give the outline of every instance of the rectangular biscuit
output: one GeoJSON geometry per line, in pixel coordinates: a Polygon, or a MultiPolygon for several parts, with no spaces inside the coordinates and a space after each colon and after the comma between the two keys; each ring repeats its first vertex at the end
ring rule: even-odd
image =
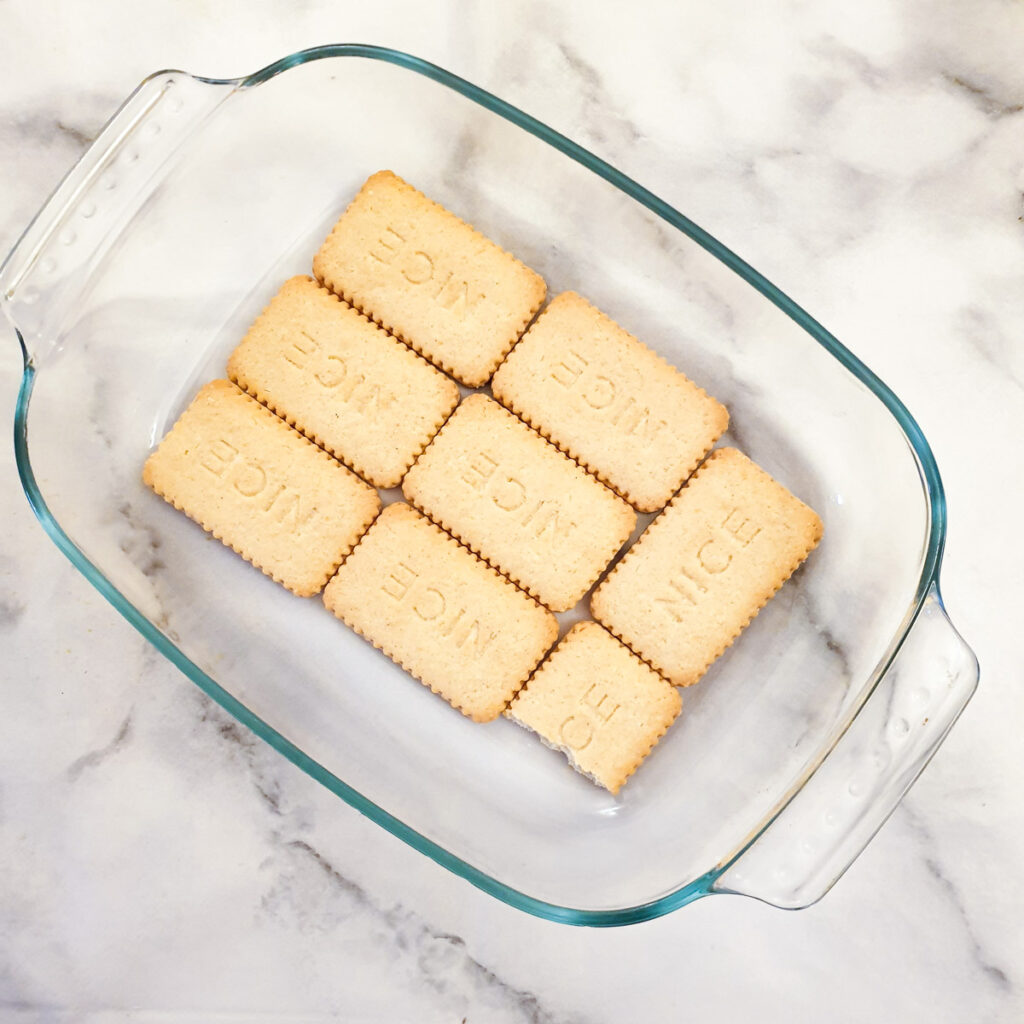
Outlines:
{"type": "Polygon", "coordinates": [[[324,590],[323,601],[329,610],[469,718],[486,722],[498,716],[557,637],[558,625],[553,615],[410,506],[400,502],[387,507],[324,590]]]}
{"type": "Polygon", "coordinates": [[[678,715],[682,704],[678,691],[595,622],[579,622],[567,633],[510,705],[507,716],[538,735],[545,744],[564,753],[572,767],[615,794],[647,756],[678,715]]]}
{"type": "Polygon", "coordinates": [[[661,509],[729,425],[726,408],[579,295],[568,291],[555,298],[496,372],[491,386],[495,397],[601,478],[641,511],[661,509]]]}
{"type": "Polygon", "coordinates": [[[376,491],[229,381],[216,379],[203,387],[145,463],[142,479],[148,486],[258,568],[301,597],[318,593],[379,511],[381,502],[376,491]]]}
{"type": "Polygon", "coordinates": [[[307,276],[298,276],[287,281],[249,330],[228,361],[228,376],[238,385],[379,488],[395,487],[415,458],[458,402],[458,386],[405,346],[307,276]]]}
{"type": "Polygon", "coordinates": [[[465,399],[405,477],[402,488],[407,499],[553,610],[565,611],[579,600],[609,563],[635,527],[637,517],[628,504],[498,403],[479,393],[465,399]]]}
{"type": "Polygon", "coordinates": [[[592,615],[679,687],[695,683],[806,558],[822,537],[823,525],[817,514],[735,448],[715,451],[597,589],[591,600],[592,615]]]}
{"type": "Polygon", "coordinates": [[[314,259],[313,272],[321,282],[469,387],[483,385],[525,328],[546,296],[544,279],[460,219],[429,199],[389,170],[371,175],[335,226],[314,259]]]}

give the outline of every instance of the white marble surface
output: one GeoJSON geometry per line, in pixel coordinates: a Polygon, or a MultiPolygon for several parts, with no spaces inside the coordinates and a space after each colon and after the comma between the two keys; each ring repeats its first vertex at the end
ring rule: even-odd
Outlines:
{"type": "MultiPolygon", "coordinates": [[[[652,923],[602,932],[539,922],[480,893],[373,826],[232,723],[156,653],[83,580],[43,534],[20,491],[9,442],[0,448],[0,640],[4,663],[0,747],[0,1021],[309,1020],[455,1022],[678,1020],[1011,1022],[1024,1019],[1024,813],[1020,726],[1024,718],[1019,586],[1024,565],[1015,525],[1024,490],[1018,440],[1024,417],[1024,5],[1001,0],[961,5],[931,0],[758,4],[657,1],[626,17],[607,5],[509,4],[499,16],[469,4],[191,3],[78,5],[10,0],[0,5],[0,249],[5,250],[122,98],[146,73],[168,66],[213,76],[239,75],[302,46],[331,41],[377,42],[418,53],[512,100],[617,164],[730,244],[838,335],[892,386],[916,416],[934,447],[949,495],[950,529],[943,580],[949,613],[980,656],[982,687],[934,762],[863,856],[818,906],[789,914],[740,898],[709,898],[652,923]]],[[[0,416],[10,425],[21,360],[11,332],[0,348],[0,416]]]]}

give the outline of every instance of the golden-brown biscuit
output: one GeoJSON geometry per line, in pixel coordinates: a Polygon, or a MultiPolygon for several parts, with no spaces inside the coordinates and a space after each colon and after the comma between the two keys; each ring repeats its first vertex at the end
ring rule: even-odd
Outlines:
{"type": "Polygon", "coordinates": [[[460,399],[457,385],[408,348],[310,278],[301,276],[287,280],[229,358],[228,377],[296,428],[380,488],[395,487],[411,464],[460,399]]]}
{"type": "Polygon", "coordinates": [[[387,507],[323,592],[323,601],[329,610],[459,710],[476,721],[487,721],[498,716],[557,637],[558,625],[553,615],[410,506],[400,502],[387,507]]]}
{"type": "Polygon", "coordinates": [[[513,701],[506,715],[537,734],[545,744],[563,752],[575,769],[615,794],[643,761],[676,718],[682,706],[678,691],[595,622],[579,622],[568,632],[513,701]]]}
{"type": "Polygon", "coordinates": [[[321,282],[470,388],[482,385],[521,334],[545,297],[544,279],[453,214],[431,200],[389,170],[371,176],[334,227],[313,261],[314,274],[321,282]]]}
{"type": "Polygon", "coordinates": [[[403,485],[404,496],[493,565],[503,571],[554,611],[568,610],[583,596],[621,547],[635,527],[637,517],[629,505],[502,406],[479,393],[464,400],[406,476],[403,485]]]}
{"type": "Polygon", "coordinates": [[[650,512],[662,508],[728,426],[728,410],[680,372],[580,296],[569,291],[554,298],[498,370],[491,383],[494,396],[625,497],[637,509],[650,512]]]}
{"type": "Polygon", "coordinates": [[[378,492],[227,380],[215,380],[204,386],[146,462],[142,478],[148,486],[258,568],[300,596],[317,594],[381,508],[378,492]]]}
{"type": "Polygon", "coordinates": [[[805,559],[822,537],[823,527],[818,515],[737,449],[716,450],[596,590],[591,600],[592,615],[679,687],[694,684],[805,559]]]}

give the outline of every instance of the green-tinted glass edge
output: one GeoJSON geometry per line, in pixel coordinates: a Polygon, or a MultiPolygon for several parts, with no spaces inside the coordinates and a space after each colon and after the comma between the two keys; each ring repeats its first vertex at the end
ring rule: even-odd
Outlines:
{"type": "MultiPolygon", "coordinates": [[[[539,900],[508,886],[447,851],[353,789],[244,706],[182,652],[122,594],[71,539],[51,513],[37,485],[28,452],[27,413],[36,373],[20,334],[25,367],[14,414],[14,448],[21,483],[35,515],[58,548],[115,609],[208,696],[287,759],[368,818],[431,859],[506,904],[545,919],[568,924],[601,927],[625,925],[661,916],[711,893],[715,881],[785,809],[783,804],[734,856],[683,887],[656,900],[635,907],[606,910],[575,909],[539,900]]],[[[937,588],[946,528],[946,503],[940,475],[931,449],[915,419],[892,390],[822,325],[741,258],[699,226],[626,175],[556,131],[498,97],[433,64],[397,50],[362,44],[333,44],[303,50],[276,61],[252,75],[237,79],[195,78],[211,84],[248,88],[260,85],[287,70],[315,60],[333,57],[361,57],[385,62],[416,72],[457,92],[544,141],[625,193],[711,253],[793,320],[873,392],[897,420],[916,459],[929,505],[929,533],[911,621],[917,616],[931,586],[937,588]]],[[[876,684],[898,652],[900,640],[876,675],[876,684]]]]}

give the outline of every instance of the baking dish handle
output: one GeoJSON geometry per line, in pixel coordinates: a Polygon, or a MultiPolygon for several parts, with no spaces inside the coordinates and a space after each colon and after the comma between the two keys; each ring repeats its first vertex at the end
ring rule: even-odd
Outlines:
{"type": "Polygon", "coordinates": [[[69,313],[73,312],[96,267],[128,222],[166,175],[171,155],[179,151],[183,142],[233,90],[237,83],[202,80],[178,71],[163,71],[146,78],[107,123],[97,138],[50,196],[0,268],[0,303],[21,336],[26,360],[37,360],[53,346],[69,313]]]}
{"type": "Polygon", "coordinates": [[[750,895],[783,909],[805,908],[823,896],[859,855],[927,764],[976,689],[979,672],[976,658],[948,619],[937,587],[934,583],[904,642],[871,696],[820,767],[763,833],[716,879],[714,891],[750,895]]]}

